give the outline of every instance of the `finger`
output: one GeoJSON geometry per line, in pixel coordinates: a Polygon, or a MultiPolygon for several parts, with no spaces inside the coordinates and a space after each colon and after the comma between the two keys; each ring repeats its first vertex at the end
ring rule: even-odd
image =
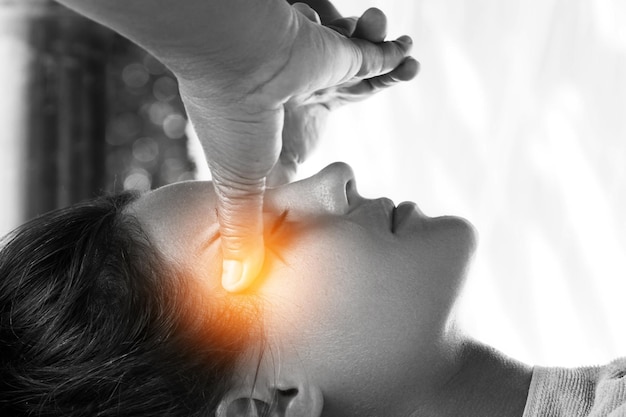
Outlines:
{"type": "Polygon", "coordinates": [[[351,38],[356,28],[357,23],[358,19],[357,17],[344,17],[336,19],[328,23],[326,26],[346,37],[351,38]]]}
{"type": "Polygon", "coordinates": [[[375,94],[383,90],[402,82],[410,81],[416,76],[419,71],[419,62],[409,56],[403,63],[391,72],[375,77],[363,80],[357,83],[338,89],[338,95],[352,96],[352,99],[361,99],[354,96],[362,96],[362,98],[375,94]]]}
{"type": "Polygon", "coordinates": [[[276,99],[286,101],[291,97],[316,91],[346,83],[379,76],[391,72],[407,58],[412,47],[412,39],[408,36],[403,36],[394,41],[387,41],[380,43],[375,43],[361,39],[344,37],[328,27],[312,24],[307,29],[310,33],[307,37],[307,43],[314,37],[315,43],[320,46],[315,50],[320,52],[315,59],[317,69],[313,70],[310,64],[300,66],[293,79],[297,81],[301,87],[290,95],[283,98],[279,97],[276,99]]]}
{"type": "MultiPolygon", "coordinates": [[[[326,25],[331,22],[342,17],[341,15],[330,1],[326,0],[300,0],[299,2],[306,4],[316,11],[320,17],[322,25],[326,25]]],[[[290,0],[288,2],[293,5],[297,2],[290,0]]]]}
{"type": "Polygon", "coordinates": [[[181,91],[190,118],[197,127],[211,172],[217,197],[217,209],[223,257],[222,284],[225,290],[232,292],[243,291],[254,281],[262,268],[264,257],[262,209],[265,186],[265,178],[279,157],[283,119],[283,109],[252,113],[234,107],[222,109],[223,115],[217,111],[207,112],[206,106],[189,97],[186,91],[181,91]]]}
{"type": "Polygon", "coordinates": [[[394,41],[375,44],[371,42],[359,39],[350,39],[360,51],[362,58],[360,68],[356,75],[359,78],[371,78],[388,73],[393,70],[401,64],[409,54],[412,47],[412,39],[408,36],[403,36],[394,41]]]}
{"type": "Polygon", "coordinates": [[[306,3],[298,2],[299,3],[294,3],[292,7],[301,13],[305,16],[311,21],[316,23],[321,24],[321,20],[320,17],[317,12],[308,5],[306,3]]]}
{"type": "Polygon", "coordinates": [[[364,12],[362,16],[358,20],[354,32],[352,33],[352,37],[363,39],[376,43],[383,42],[387,35],[387,17],[379,8],[370,8],[364,12]]]}
{"type": "Polygon", "coordinates": [[[294,180],[299,166],[306,161],[317,145],[322,135],[322,131],[328,117],[329,109],[323,105],[285,105],[285,113],[282,137],[282,148],[277,162],[267,177],[266,184],[269,188],[288,183],[294,180]]]}
{"type": "Polygon", "coordinates": [[[267,177],[266,182],[267,187],[271,188],[276,187],[287,184],[295,180],[297,172],[297,162],[291,159],[284,159],[281,157],[267,177]]]}
{"type": "Polygon", "coordinates": [[[217,206],[223,256],[222,283],[223,288],[230,292],[239,292],[245,290],[257,277],[262,267],[264,259],[263,225],[262,220],[263,194],[265,187],[264,180],[243,184],[223,179],[212,170],[213,181],[218,199],[217,206]]]}

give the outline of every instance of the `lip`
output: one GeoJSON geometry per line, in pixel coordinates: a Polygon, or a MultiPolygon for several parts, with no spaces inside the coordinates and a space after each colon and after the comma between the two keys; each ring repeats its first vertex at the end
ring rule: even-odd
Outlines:
{"type": "Polygon", "coordinates": [[[394,231],[394,223],[396,211],[396,207],[392,200],[385,198],[381,198],[374,200],[377,204],[381,204],[385,213],[388,214],[390,227],[392,232],[394,231]]]}
{"type": "Polygon", "coordinates": [[[378,222],[381,215],[387,217],[388,225],[393,225],[394,213],[396,208],[392,200],[388,198],[366,199],[358,195],[348,196],[349,207],[347,215],[356,215],[356,213],[361,213],[358,215],[364,215],[368,218],[370,222],[378,222]]]}
{"type": "Polygon", "coordinates": [[[383,197],[378,199],[372,200],[367,201],[368,205],[375,206],[376,209],[383,212],[383,214],[387,216],[389,225],[393,234],[394,228],[394,221],[395,217],[396,207],[394,203],[391,199],[383,197]]]}
{"type": "Polygon", "coordinates": [[[422,214],[415,202],[406,201],[399,204],[394,211],[393,221],[392,226],[392,231],[395,232],[400,228],[412,217],[416,214],[421,216],[422,214]]]}
{"type": "MultiPolygon", "coordinates": [[[[374,222],[375,217],[380,215],[381,213],[388,218],[389,228],[393,234],[397,227],[404,219],[404,217],[408,217],[408,213],[404,213],[408,209],[405,207],[398,213],[397,208],[391,199],[384,197],[376,199],[365,199],[358,194],[356,187],[355,180],[352,179],[346,183],[345,192],[348,209],[347,214],[349,215],[355,212],[367,211],[371,214],[371,218],[374,222]]],[[[415,211],[416,207],[415,203],[404,202],[404,206],[409,206],[410,211],[415,211]]]]}

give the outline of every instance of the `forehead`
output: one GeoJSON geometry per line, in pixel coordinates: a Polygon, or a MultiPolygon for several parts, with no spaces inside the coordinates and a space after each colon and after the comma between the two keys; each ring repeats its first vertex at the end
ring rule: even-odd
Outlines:
{"type": "MultiPolygon", "coordinates": [[[[216,242],[219,230],[217,210],[217,196],[211,181],[186,181],[165,186],[153,191],[145,193],[128,207],[126,212],[136,217],[152,241],[167,259],[178,262],[186,262],[199,257],[205,259],[213,247],[220,247],[216,242]]],[[[264,208],[264,221],[274,220],[280,212],[280,206],[286,202],[276,198],[277,190],[267,190],[264,208]]]]}
{"type": "Polygon", "coordinates": [[[172,209],[183,208],[183,204],[191,202],[214,206],[216,202],[216,197],[212,182],[208,181],[185,181],[164,186],[144,194],[132,204],[136,210],[140,210],[147,208],[151,210],[157,209],[156,205],[163,205],[164,209],[172,209]]]}
{"type": "Polygon", "coordinates": [[[218,231],[216,208],[216,196],[212,183],[204,181],[190,181],[172,184],[147,193],[143,195],[128,207],[127,212],[136,217],[150,238],[167,258],[180,259],[181,255],[188,255],[201,249],[218,231]]]}

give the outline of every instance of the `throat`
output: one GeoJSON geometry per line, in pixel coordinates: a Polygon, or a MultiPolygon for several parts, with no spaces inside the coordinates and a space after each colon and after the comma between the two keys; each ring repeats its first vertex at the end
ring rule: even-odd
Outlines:
{"type": "Polygon", "coordinates": [[[464,342],[460,349],[459,362],[457,370],[436,392],[436,394],[423,403],[422,407],[414,412],[410,417],[431,416],[446,417],[450,416],[479,417],[522,417],[526,402],[532,374],[532,367],[508,357],[494,349],[472,340],[464,342]]]}

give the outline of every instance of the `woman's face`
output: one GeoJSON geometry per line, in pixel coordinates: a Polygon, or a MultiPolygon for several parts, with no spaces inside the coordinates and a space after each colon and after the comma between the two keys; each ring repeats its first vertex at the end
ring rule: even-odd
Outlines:
{"type": "Polygon", "coordinates": [[[475,245],[474,229],[465,220],[454,217],[429,218],[423,215],[414,204],[404,203],[395,208],[388,199],[367,200],[358,195],[352,170],[346,164],[336,163],[305,180],[268,190],[265,199],[266,260],[263,271],[247,294],[230,295],[221,290],[221,258],[219,240],[214,238],[217,231],[216,198],[211,182],[184,182],[164,187],[141,197],[131,208],[157,246],[174,261],[192,265],[208,297],[256,297],[262,301],[265,329],[275,356],[280,354],[280,361],[297,362],[305,368],[311,379],[323,389],[326,407],[341,409],[351,402],[370,408],[371,392],[389,398],[406,395],[410,390],[426,388],[446,365],[453,334],[449,316],[475,245]]]}

